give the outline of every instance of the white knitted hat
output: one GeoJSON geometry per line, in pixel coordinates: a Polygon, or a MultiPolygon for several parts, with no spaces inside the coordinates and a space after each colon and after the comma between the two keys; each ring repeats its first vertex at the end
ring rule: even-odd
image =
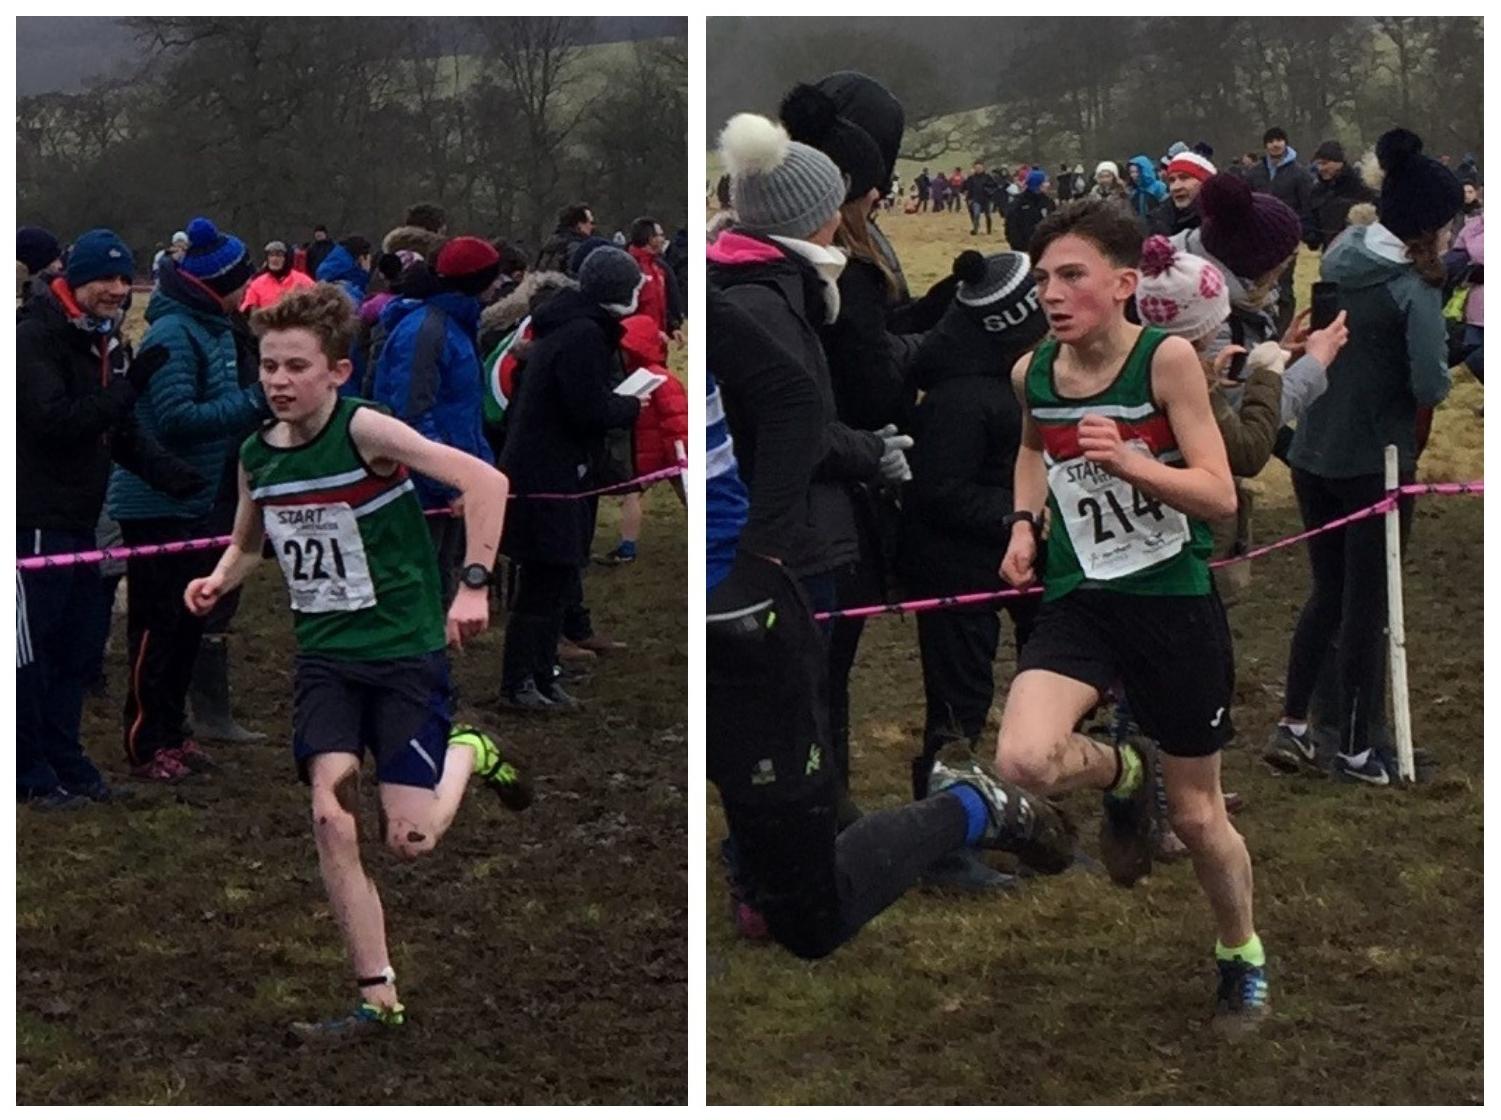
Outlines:
{"type": "Polygon", "coordinates": [[[1167,238],[1156,234],[1143,243],[1140,265],[1140,279],[1136,293],[1137,309],[1142,322],[1193,341],[1212,333],[1230,315],[1229,289],[1219,270],[1207,260],[1178,250],[1167,238]]]}

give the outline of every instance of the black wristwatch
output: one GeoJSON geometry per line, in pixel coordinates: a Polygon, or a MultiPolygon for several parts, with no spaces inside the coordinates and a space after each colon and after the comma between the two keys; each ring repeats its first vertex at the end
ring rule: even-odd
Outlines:
{"type": "Polygon", "coordinates": [[[1019,522],[1024,522],[1030,525],[1035,532],[1037,528],[1037,517],[1029,510],[1018,510],[1004,516],[1002,520],[1002,526],[1009,531],[1019,522]]]}
{"type": "Polygon", "coordinates": [[[467,564],[461,571],[460,580],[464,587],[477,590],[489,587],[492,582],[492,572],[485,564],[467,564]]]}

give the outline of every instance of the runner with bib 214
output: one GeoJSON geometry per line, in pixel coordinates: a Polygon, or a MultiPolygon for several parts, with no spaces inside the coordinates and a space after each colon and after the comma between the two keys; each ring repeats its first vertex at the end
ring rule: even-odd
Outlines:
{"type": "Polygon", "coordinates": [[[1089,787],[1105,791],[1101,852],[1113,880],[1128,887],[1151,869],[1152,752],[1159,749],[1172,826],[1189,849],[1218,931],[1216,1024],[1233,1031],[1255,1025],[1268,1010],[1265,955],[1253,927],[1251,866],[1247,848],[1226,814],[1220,783],[1220,750],[1232,737],[1233,652],[1226,617],[1209,575],[1210,520],[1234,514],[1236,493],[1198,359],[1187,341],[1129,323],[1124,311],[1136,288],[1143,231],[1125,209],[1104,200],[1084,200],[1066,205],[1041,223],[1028,250],[1052,336],[1014,366],[1013,380],[1024,411],[1022,442],[1016,462],[1011,536],[1000,574],[1015,587],[1043,581],[1043,602],[1005,705],[995,764],[1002,778],[1045,794],[1089,787]],[[1075,729],[1107,692],[1121,688],[1145,736],[1119,747],[1096,742],[1075,729]],[[1046,536],[1045,559],[1037,572],[1041,537],[1046,536]]]}

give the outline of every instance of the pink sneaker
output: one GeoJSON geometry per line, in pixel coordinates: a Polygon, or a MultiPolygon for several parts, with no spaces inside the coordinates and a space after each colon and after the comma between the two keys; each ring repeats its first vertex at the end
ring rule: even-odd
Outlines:
{"type": "Polygon", "coordinates": [[[171,784],[180,781],[189,776],[191,772],[170,752],[165,750],[157,753],[145,764],[132,767],[131,772],[133,778],[144,781],[171,784]]]}
{"type": "Polygon", "coordinates": [[[190,773],[202,773],[218,769],[217,765],[195,740],[186,738],[179,747],[160,752],[170,756],[190,773]]]}
{"type": "Polygon", "coordinates": [[[743,939],[754,942],[766,942],[772,938],[765,919],[760,911],[746,902],[735,900],[733,916],[737,932],[743,939]]]}

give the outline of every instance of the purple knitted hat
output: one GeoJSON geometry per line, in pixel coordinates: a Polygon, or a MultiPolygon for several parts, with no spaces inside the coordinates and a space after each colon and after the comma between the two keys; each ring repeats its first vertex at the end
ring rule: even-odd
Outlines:
{"type": "Polygon", "coordinates": [[[1204,248],[1241,278],[1253,280],[1262,276],[1292,255],[1300,243],[1302,230],[1299,217],[1288,205],[1270,194],[1254,192],[1242,178],[1228,173],[1219,173],[1205,181],[1197,199],[1202,217],[1201,235],[1204,248]]]}

